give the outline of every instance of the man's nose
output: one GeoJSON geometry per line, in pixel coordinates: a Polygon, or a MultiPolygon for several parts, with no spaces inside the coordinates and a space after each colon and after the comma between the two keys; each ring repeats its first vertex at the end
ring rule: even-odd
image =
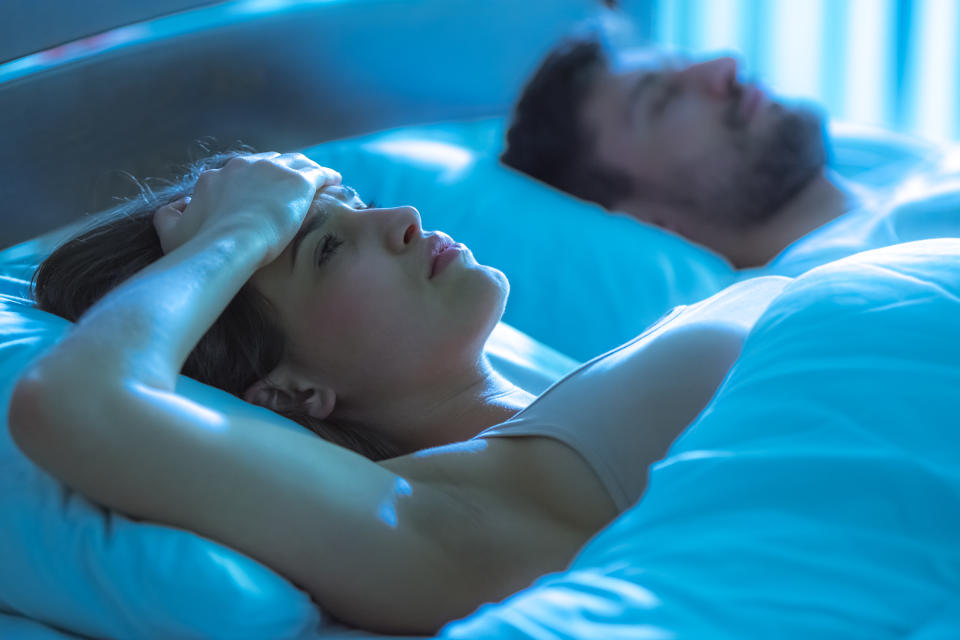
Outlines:
{"type": "Polygon", "coordinates": [[[690,83],[714,96],[722,98],[727,97],[736,84],[737,79],[738,63],[734,57],[719,57],[691,64],[680,71],[681,76],[690,83]]]}

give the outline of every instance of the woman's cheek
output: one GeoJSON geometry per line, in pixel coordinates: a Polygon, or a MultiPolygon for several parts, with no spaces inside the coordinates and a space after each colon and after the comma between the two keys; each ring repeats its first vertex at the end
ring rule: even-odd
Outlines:
{"type": "Polygon", "coordinates": [[[370,331],[390,316],[395,307],[392,303],[399,293],[385,284],[374,266],[370,266],[353,270],[343,278],[339,279],[328,291],[328,295],[324,296],[327,302],[326,309],[330,320],[347,335],[362,331],[370,331]]]}

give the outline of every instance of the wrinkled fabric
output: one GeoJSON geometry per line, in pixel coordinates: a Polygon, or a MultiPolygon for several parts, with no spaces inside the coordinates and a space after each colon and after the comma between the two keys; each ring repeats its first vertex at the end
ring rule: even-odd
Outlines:
{"type": "Polygon", "coordinates": [[[742,355],[710,406],[653,469],[645,498],[590,541],[566,571],[544,577],[529,589],[444,628],[443,638],[556,639],[726,639],[761,638],[837,640],[937,640],[960,637],[955,606],[960,593],[960,240],[928,240],[865,253],[813,270],[786,287],[749,336],[742,355]]]}

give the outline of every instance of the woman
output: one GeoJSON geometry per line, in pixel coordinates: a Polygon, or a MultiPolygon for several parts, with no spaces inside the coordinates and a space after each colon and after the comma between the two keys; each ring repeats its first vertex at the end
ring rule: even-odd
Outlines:
{"type": "MultiPolygon", "coordinates": [[[[153,221],[163,255],[101,298],[95,294],[71,333],[24,374],[12,396],[9,422],[15,441],[36,463],[89,498],[131,516],[189,529],[242,551],[275,569],[312,595],[328,611],[348,624],[384,633],[427,633],[489,601],[502,599],[543,573],[562,569],[586,540],[642,495],[647,469],[704,407],[736,358],[748,329],[786,279],[760,279],[677,313],[636,340],[587,364],[536,399],[497,376],[483,357],[483,344],[503,312],[508,286],[502,272],[477,263],[467,248],[438,233],[424,233],[415,208],[370,209],[330,171],[300,155],[268,153],[238,157],[199,176],[191,195],[156,209],[153,221]],[[356,450],[378,441],[400,454],[378,463],[312,435],[221,414],[175,394],[175,380],[186,362],[202,374],[195,345],[220,340],[242,353],[258,322],[221,324],[244,294],[249,308],[260,306],[282,336],[281,348],[243,360],[248,372],[230,372],[232,391],[252,402],[365,434],[356,450]]],[[[40,294],[53,307],[71,306],[40,294]]]]}

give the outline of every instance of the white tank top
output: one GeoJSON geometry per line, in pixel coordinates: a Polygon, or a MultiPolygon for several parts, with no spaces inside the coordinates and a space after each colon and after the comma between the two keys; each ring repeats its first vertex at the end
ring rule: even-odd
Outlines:
{"type": "Polygon", "coordinates": [[[699,303],[674,309],[633,340],[586,363],[550,387],[526,408],[507,421],[484,430],[476,438],[524,436],[545,436],[561,441],[579,453],[602,481],[620,512],[638,500],[646,487],[647,465],[637,463],[637,452],[644,450],[644,429],[638,427],[636,417],[641,408],[635,405],[632,390],[638,383],[638,370],[644,348],[656,336],[684,325],[706,322],[732,325],[747,334],[770,303],[791,279],[778,276],[767,276],[740,282],[699,303]]]}

